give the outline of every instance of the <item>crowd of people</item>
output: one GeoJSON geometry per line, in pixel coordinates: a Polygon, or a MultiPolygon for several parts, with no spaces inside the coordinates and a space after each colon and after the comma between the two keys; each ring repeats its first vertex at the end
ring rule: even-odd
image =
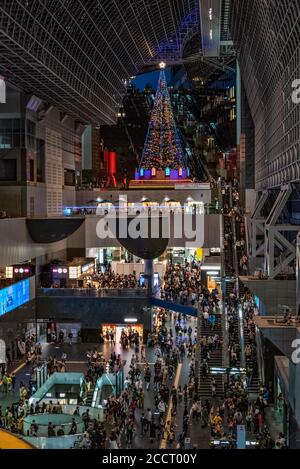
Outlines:
{"type": "Polygon", "coordinates": [[[195,261],[189,262],[186,259],[184,264],[175,264],[170,261],[167,265],[163,280],[163,284],[161,288],[161,298],[171,301],[178,302],[183,305],[190,304],[193,306],[210,309],[210,311],[215,313],[218,307],[217,290],[210,291],[202,285],[204,284],[201,281],[201,264],[195,261]]]}
{"type": "MultiPolygon", "coordinates": [[[[210,397],[200,398],[198,393],[195,366],[197,336],[195,322],[182,314],[172,314],[162,309],[157,311],[154,329],[149,335],[145,349],[141,340],[129,342],[125,347],[130,353],[130,363],[125,377],[124,388],[119,396],[109,396],[105,408],[105,422],[100,422],[89,415],[89,411],[82,413],[79,404],[75,411],[75,415],[81,414],[84,424],[84,434],[80,436],[74,447],[83,448],[107,448],[112,449],[141,446],[146,443],[154,447],[164,438],[168,447],[185,448],[186,437],[191,436],[194,445],[198,439],[193,437],[193,430],[197,436],[203,432],[208,436],[208,440],[221,442],[235,448],[238,425],[245,424],[249,435],[259,448],[285,447],[285,441],[282,435],[275,440],[270,435],[265,423],[265,413],[270,397],[268,389],[261,387],[258,398],[250,399],[247,389],[247,382],[242,375],[229,376],[224,391],[224,396],[221,400],[214,395],[215,381],[211,375],[212,392],[210,397]],[[187,381],[174,386],[174,377],[179,363],[183,363],[188,370],[187,381]],[[155,356],[154,365],[149,363],[149,356],[155,356]]],[[[49,414],[48,437],[77,434],[76,421],[67,430],[61,426],[54,427],[50,414],[63,412],[60,404],[45,403],[28,406],[28,391],[22,382],[20,389],[20,402],[17,408],[7,408],[5,412],[0,411],[0,421],[2,426],[13,432],[21,433],[22,423],[25,415],[49,414]]],[[[86,352],[87,370],[85,379],[86,393],[95,385],[97,379],[106,372],[116,373],[123,365],[122,354],[116,354],[112,343],[112,351],[108,359],[98,347],[86,352]]],[[[200,338],[202,354],[209,358],[209,353],[222,345],[217,333],[200,338]]],[[[244,302],[245,322],[251,323],[255,307],[250,298],[244,302]]],[[[29,431],[30,436],[38,435],[39,426],[33,421],[29,431]]],[[[51,361],[51,366],[56,366],[57,361],[54,357],[51,361]]]]}
{"type": "Polygon", "coordinates": [[[171,323],[169,328],[166,324],[168,313],[163,310],[158,312],[153,332],[148,335],[147,348],[151,350],[155,358],[154,366],[149,364],[142,349],[134,348],[124,386],[124,390],[119,397],[112,397],[108,400],[106,408],[106,419],[108,427],[112,427],[108,439],[108,447],[114,449],[124,447],[132,447],[136,438],[146,440],[151,444],[155,444],[166,434],[169,444],[175,443],[175,430],[176,422],[166,421],[171,395],[173,404],[172,413],[175,415],[174,402],[185,402],[191,392],[192,385],[183,388],[172,386],[177,366],[187,356],[192,360],[195,349],[195,336],[191,327],[187,325],[187,318],[180,314],[173,317],[173,328],[171,323]],[[151,390],[154,398],[149,398],[151,390]],[[144,403],[151,401],[151,406],[144,403]]]}
{"type": "MultiPolygon", "coordinates": [[[[225,305],[228,324],[228,344],[229,366],[222,381],[222,390],[211,368],[211,357],[216,351],[223,350],[224,339],[219,330],[222,307],[218,289],[210,291],[201,283],[201,265],[195,261],[174,264],[171,259],[166,268],[160,293],[161,298],[184,305],[193,305],[201,314],[201,332],[197,331],[196,320],[181,313],[173,313],[160,307],[156,309],[153,328],[148,334],[145,344],[138,331],[131,328],[123,328],[118,345],[113,330],[107,329],[102,335],[103,341],[109,342],[109,354],[101,346],[86,350],[87,369],[82,387],[82,396],[73,415],[81,415],[84,425],[84,432],[73,447],[86,448],[106,448],[113,449],[143,447],[156,447],[162,440],[166,447],[186,449],[186,439],[190,437],[192,445],[196,445],[200,438],[204,438],[214,448],[236,448],[238,426],[245,425],[248,439],[258,448],[286,448],[285,437],[280,433],[276,439],[271,434],[267,424],[267,412],[272,396],[272,390],[261,384],[256,397],[249,392],[254,375],[258,375],[257,350],[254,320],[258,310],[252,295],[247,289],[241,294],[235,286],[227,295],[225,305]],[[104,421],[93,418],[88,410],[80,411],[81,404],[86,405],[88,396],[94,388],[97,381],[104,373],[116,373],[125,371],[123,388],[118,395],[112,394],[104,401],[104,421]],[[198,349],[200,345],[200,363],[201,377],[210,381],[210,391],[204,398],[200,391],[201,383],[198,379],[198,349]],[[242,311],[242,325],[246,342],[242,351],[239,331],[240,311],[242,311]],[[246,372],[239,370],[243,351],[245,355],[246,372]]],[[[243,220],[237,185],[223,184],[224,196],[231,190],[232,200],[229,204],[226,196],[223,208],[225,228],[224,232],[225,264],[226,273],[238,275],[229,254],[233,248],[237,249],[238,262],[244,274],[248,269],[248,260],[244,250],[245,245],[243,220]],[[233,220],[238,238],[234,246],[233,220]]],[[[19,402],[17,406],[7,408],[4,413],[0,408],[0,425],[15,433],[21,433],[22,421],[26,415],[49,414],[48,436],[62,436],[66,433],[62,426],[56,429],[49,415],[63,412],[60,404],[45,403],[28,406],[30,389],[21,383],[19,389],[19,402]]],[[[138,283],[134,275],[118,275],[108,269],[103,273],[96,274],[92,279],[101,288],[136,288],[138,283]]],[[[49,358],[47,365],[49,374],[67,369],[67,357],[64,353],[59,361],[55,356],[49,358]]],[[[0,391],[9,392],[15,387],[15,377],[3,372],[0,376],[0,391]]],[[[28,435],[38,436],[38,425],[33,420],[28,435]]],[[[77,433],[77,425],[74,417],[68,430],[70,436],[77,433]]],[[[30,347],[30,353],[39,359],[41,352],[38,346],[30,347]]]]}
{"type": "Polygon", "coordinates": [[[15,390],[15,386],[16,378],[15,373],[10,373],[6,372],[3,368],[0,371],[0,393],[9,393],[15,390]]]}
{"type": "Polygon", "coordinates": [[[91,279],[87,284],[88,286],[92,287],[93,285],[100,289],[117,288],[138,288],[143,287],[137,279],[136,275],[132,274],[118,274],[111,270],[106,270],[105,272],[101,272],[93,275],[91,279]]]}

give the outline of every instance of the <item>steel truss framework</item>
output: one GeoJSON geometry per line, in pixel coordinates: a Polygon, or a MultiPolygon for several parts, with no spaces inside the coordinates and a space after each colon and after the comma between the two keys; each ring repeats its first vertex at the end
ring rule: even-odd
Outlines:
{"type": "MultiPolygon", "coordinates": [[[[199,34],[199,50],[201,50],[201,15],[206,16],[210,13],[205,8],[201,11],[201,2],[196,0],[2,0],[0,4],[0,74],[29,94],[35,94],[83,122],[104,123],[111,124],[116,122],[116,115],[122,103],[122,98],[126,91],[126,80],[135,75],[146,65],[164,59],[176,62],[182,58],[183,48],[193,35],[199,34]]],[[[220,39],[228,40],[228,13],[230,0],[213,0],[220,9],[220,39]]]]}
{"type": "Polygon", "coordinates": [[[274,278],[284,271],[285,268],[294,263],[296,256],[296,246],[291,241],[287,239],[287,234],[292,232],[296,235],[300,229],[300,225],[284,224],[280,223],[280,217],[284,210],[293,191],[292,185],[287,185],[282,187],[267,217],[263,216],[262,211],[269,197],[269,193],[266,191],[261,193],[258,198],[254,212],[250,220],[249,220],[251,241],[250,242],[250,251],[253,258],[264,255],[264,270],[270,278],[274,278]],[[276,258],[276,250],[281,252],[280,256],[276,258]]]}
{"type": "Polygon", "coordinates": [[[259,194],[257,199],[255,208],[251,218],[249,220],[250,242],[250,252],[252,257],[258,257],[264,255],[265,244],[264,241],[265,223],[265,219],[262,213],[262,210],[268,198],[268,192],[266,191],[259,194]]]}

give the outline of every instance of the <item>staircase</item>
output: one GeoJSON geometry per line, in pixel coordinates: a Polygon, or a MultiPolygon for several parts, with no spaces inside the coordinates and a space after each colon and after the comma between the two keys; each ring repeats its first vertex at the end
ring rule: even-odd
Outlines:
{"type": "MultiPolygon", "coordinates": [[[[249,393],[253,394],[257,394],[259,393],[260,383],[258,374],[257,363],[254,364],[253,360],[251,358],[247,358],[249,359],[246,359],[246,366],[252,368],[254,371],[252,377],[251,383],[248,386],[249,393]]],[[[249,337],[248,330],[244,325],[244,333],[245,347],[249,342],[249,337]]]]}
{"type": "MultiPolygon", "coordinates": [[[[259,378],[257,366],[257,360],[253,360],[251,357],[247,358],[246,356],[246,367],[254,370],[250,384],[248,385],[248,389],[249,393],[254,394],[258,394],[260,386],[259,378]]],[[[244,344],[245,348],[250,342],[249,331],[246,325],[246,321],[243,321],[243,326],[244,344]]],[[[244,285],[239,279],[239,291],[240,297],[243,297],[245,293],[244,285]]],[[[237,239],[241,238],[240,224],[235,222],[235,226],[237,239]]],[[[240,248],[236,248],[237,252],[238,265],[240,259],[243,254],[243,250],[240,248]]],[[[239,337],[238,320],[237,321],[237,326],[235,324],[235,328],[237,327],[237,337],[239,337]]],[[[236,328],[235,333],[236,335],[236,328]]]]}
{"type": "MultiPolygon", "coordinates": [[[[209,374],[205,376],[201,370],[200,377],[200,387],[199,394],[201,398],[212,398],[211,386],[211,382],[214,377],[216,384],[216,397],[223,398],[224,394],[223,374],[209,374]]],[[[221,340],[223,340],[223,332],[222,328],[221,315],[217,313],[217,322],[213,330],[211,329],[210,325],[206,325],[204,321],[202,321],[201,328],[201,337],[208,337],[213,335],[218,334],[221,340]]],[[[210,358],[208,362],[209,368],[214,367],[223,367],[222,346],[219,348],[215,348],[210,351],[210,358]]],[[[203,360],[204,354],[202,353],[201,359],[203,360]]]]}
{"type": "Polygon", "coordinates": [[[88,407],[91,407],[92,406],[92,402],[94,393],[94,388],[91,388],[87,393],[87,397],[85,405],[88,407]]]}
{"type": "MultiPolygon", "coordinates": [[[[248,387],[250,393],[254,394],[258,394],[260,386],[259,373],[257,365],[257,351],[256,353],[255,360],[255,364],[251,357],[247,358],[246,356],[246,367],[252,368],[253,372],[253,373],[251,382],[248,387]]],[[[244,322],[244,326],[243,328],[244,334],[244,338],[245,348],[250,342],[249,331],[246,325],[246,322],[244,322]]],[[[241,282],[242,292],[243,294],[244,292],[244,288],[242,283],[241,282]]]]}

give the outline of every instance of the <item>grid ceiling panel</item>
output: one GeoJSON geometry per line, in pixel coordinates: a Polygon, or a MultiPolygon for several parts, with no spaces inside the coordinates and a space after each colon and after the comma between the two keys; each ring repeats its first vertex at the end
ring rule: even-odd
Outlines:
{"type": "MultiPolygon", "coordinates": [[[[185,39],[188,35],[190,23],[194,20],[193,29],[200,33],[199,0],[2,0],[0,4],[0,53],[4,60],[0,65],[0,73],[29,93],[34,93],[84,122],[92,122],[98,124],[115,122],[117,113],[122,103],[122,98],[126,91],[124,80],[137,73],[147,64],[159,59],[162,52],[181,55],[185,39]]],[[[229,0],[219,0],[227,4],[229,0]]]]}

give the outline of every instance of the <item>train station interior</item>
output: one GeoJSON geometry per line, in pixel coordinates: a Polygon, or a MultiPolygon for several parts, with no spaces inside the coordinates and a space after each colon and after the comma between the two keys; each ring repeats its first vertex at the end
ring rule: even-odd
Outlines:
{"type": "Polygon", "coordinates": [[[296,0],[30,0],[2,0],[0,7],[0,449],[76,449],[150,451],[300,449],[300,2],[296,0]]]}

